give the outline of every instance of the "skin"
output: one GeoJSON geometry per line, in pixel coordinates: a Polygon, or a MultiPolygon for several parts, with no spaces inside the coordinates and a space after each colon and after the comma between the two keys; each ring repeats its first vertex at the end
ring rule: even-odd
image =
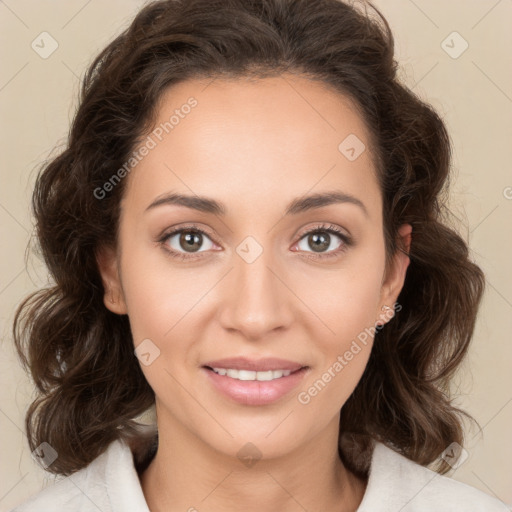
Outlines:
{"type": "MultiPolygon", "coordinates": [[[[382,199],[375,173],[367,128],[351,102],[341,94],[302,76],[283,75],[254,81],[217,79],[211,83],[194,79],[171,87],[161,99],[156,126],[163,122],[192,95],[199,103],[129,174],[122,202],[118,248],[102,250],[97,259],[105,286],[105,305],[113,312],[129,316],[135,347],[148,338],[160,349],[160,355],[142,371],[155,392],[159,439],[158,453],[139,480],[151,511],[239,511],[288,511],[356,511],[364,495],[366,483],[346,469],[337,454],[339,413],[363,374],[373,343],[373,339],[307,404],[301,404],[296,396],[317,381],[365,328],[384,322],[381,306],[394,304],[403,286],[409,259],[401,250],[395,254],[389,272],[385,273],[385,249],[382,222],[382,199]],[[213,389],[200,366],[209,360],[240,355],[254,358],[279,357],[310,366],[301,386],[271,405],[253,406],[236,403],[213,389]],[[304,195],[338,189],[363,201],[368,214],[352,203],[333,204],[294,215],[282,216],[289,202],[304,195]],[[155,199],[170,191],[214,198],[226,206],[225,217],[172,204],[146,209],[155,199]],[[337,235],[320,231],[332,241],[318,254],[303,232],[321,225],[335,225],[355,241],[336,257],[311,258],[334,253],[345,244],[337,235]],[[166,230],[193,222],[207,232],[195,253],[179,244],[180,234],[159,243],[159,236],[166,230]],[[355,161],[349,161],[337,147],[351,133],[365,143],[366,149],[355,161]],[[235,250],[248,235],[254,238],[264,251],[253,263],[246,262],[235,250]],[[251,468],[242,464],[236,453],[250,441],[261,451],[261,457],[251,468]],[[169,257],[166,247],[195,258],[188,261],[169,257]]],[[[404,224],[399,231],[408,247],[412,227],[404,224]]]]}

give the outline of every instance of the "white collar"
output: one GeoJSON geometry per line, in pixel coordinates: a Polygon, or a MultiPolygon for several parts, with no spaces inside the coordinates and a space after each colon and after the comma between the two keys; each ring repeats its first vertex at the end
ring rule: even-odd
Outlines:
{"type": "MultiPolygon", "coordinates": [[[[434,510],[443,510],[443,512],[509,512],[508,507],[502,502],[473,487],[439,474],[408,459],[380,442],[374,442],[367,486],[365,494],[357,512],[430,512],[434,510]]],[[[76,510],[89,511],[105,510],[94,503],[94,499],[108,503],[112,512],[150,512],[143,493],[130,448],[123,440],[116,440],[110,444],[106,451],[85,468],[59,482],[55,489],[47,488],[39,501],[32,502],[34,508],[20,508],[20,511],[42,510],[41,505],[52,503],[52,510],[61,510],[55,496],[64,490],[73,495],[80,505],[76,510]]]]}

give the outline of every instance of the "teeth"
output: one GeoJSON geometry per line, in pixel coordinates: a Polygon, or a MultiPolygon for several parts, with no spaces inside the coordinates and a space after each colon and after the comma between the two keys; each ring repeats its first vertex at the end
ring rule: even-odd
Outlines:
{"type": "Polygon", "coordinates": [[[291,375],[291,370],[280,370],[258,371],[241,370],[220,368],[213,368],[214,372],[220,375],[225,376],[239,380],[246,381],[268,381],[291,375]]]}

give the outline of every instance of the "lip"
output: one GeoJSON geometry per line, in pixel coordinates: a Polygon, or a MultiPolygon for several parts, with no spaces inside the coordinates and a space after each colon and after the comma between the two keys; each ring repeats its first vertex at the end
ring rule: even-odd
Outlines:
{"type": "Polygon", "coordinates": [[[244,357],[232,357],[206,362],[203,366],[211,368],[219,368],[243,370],[257,371],[280,370],[289,370],[294,372],[306,366],[293,361],[273,357],[269,358],[256,359],[252,359],[244,357]]]}
{"type": "MultiPolygon", "coordinates": [[[[287,376],[278,378],[271,381],[243,381],[215,373],[211,368],[206,366],[201,369],[205,374],[208,381],[213,387],[216,390],[233,401],[237,403],[245,405],[258,406],[270,404],[276,402],[290,393],[299,386],[310,369],[307,366],[298,368],[287,376]]],[[[269,364],[276,365],[275,360],[269,364]]],[[[232,365],[228,367],[235,369],[232,365]]],[[[246,367],[238,369],[248,369],[246,367]]],[[[286,369],[281,366],[280,369],[286,369]]]]}

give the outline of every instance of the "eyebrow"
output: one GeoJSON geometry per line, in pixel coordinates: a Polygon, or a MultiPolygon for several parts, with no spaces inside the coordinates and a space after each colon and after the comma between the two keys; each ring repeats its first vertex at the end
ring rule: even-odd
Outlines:
{"type": "MultiPolygon", "coordinates": [[[[311,195],[297,198],[291,201],[286,208],[284,216],[295,215],[311,210],[334,204],[352,204],[357,206],[362,210],[366,217],[369,216],[367,208],[361,200],[349,194],[338,191],[319,193],[311,195]]],[[[194,195],[187,195],[175,193],[166,193],[156,198],[146,209],[147,211],[162,205],[176,205],[185,207],[203,212],[221,216],[225,216],[227,211],[226,207],[221,203],[211,198],[194,195]]]]}

